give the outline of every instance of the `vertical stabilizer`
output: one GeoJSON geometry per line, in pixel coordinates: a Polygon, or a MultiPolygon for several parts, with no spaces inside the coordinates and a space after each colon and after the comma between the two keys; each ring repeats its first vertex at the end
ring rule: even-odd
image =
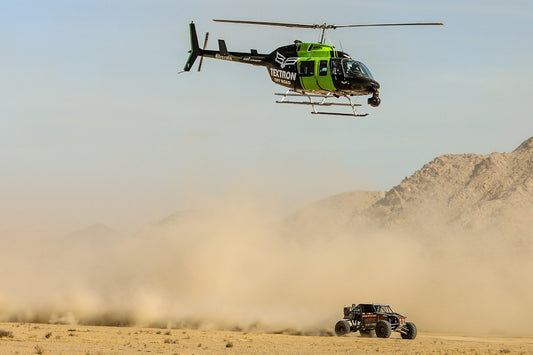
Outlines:
{"type": "Polygon", "coordinates": [[[184,68],[184,71],[190,71],[196,59],[201,53],[202,52],[199,46],[197,35],[194,22],[190,22],[190,33],[191,49],[189,57],[184,68]]]}

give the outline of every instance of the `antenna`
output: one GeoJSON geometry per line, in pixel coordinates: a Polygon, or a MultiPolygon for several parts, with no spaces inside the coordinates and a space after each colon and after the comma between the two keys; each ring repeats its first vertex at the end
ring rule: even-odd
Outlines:
{"type": "Polygon", "coordinates": [[[336,48],[333,44],[331,40],[328,40],[330,44],[333,49],[334,53],[335,58],[336,57],[338,56],[338,52],[336,48]]]}

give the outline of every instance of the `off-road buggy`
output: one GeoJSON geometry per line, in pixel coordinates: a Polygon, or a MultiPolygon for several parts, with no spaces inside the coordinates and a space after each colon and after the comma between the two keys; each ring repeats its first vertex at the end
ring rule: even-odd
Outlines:
{"type": "Polygon", "coordinates": [[[361,304],[357,305],[353,304],[344,306],[344,318],[336,323],[335,328],[335,332],[337,336],[341,336],[353,332],[359,331],[361,336],[372,337],[375,332],[376,337],[387,338],[390,336],[392,331],[400,332],[402,339],[414,339],[417,334],[417,329],[414,323],[405,321],[406,316],[393,312],[389,305],[383,304],[361,304]]]}

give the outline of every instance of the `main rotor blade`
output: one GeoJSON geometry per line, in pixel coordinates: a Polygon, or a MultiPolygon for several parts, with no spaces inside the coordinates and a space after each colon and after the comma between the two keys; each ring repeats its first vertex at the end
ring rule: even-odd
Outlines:
{"type": "Polygon", "coordinates": [[[213,21],[218,22],[230,23],[245,24],[266,25],[270,26],[293,27],[299,28],[322,29],[334,29],[338,28],[361,27],[375,27],[398,26],[412,26],[443,25],[443,23],[438,22],[430,23],[401,23],[379,24],[367,24],[345,25],[334,25],[323,23],[325,24],[303,24],[283,23],[271,22],[253,21],[233,20],[213,19],[213,21]]]}
{"type": "Polygon", "coordinates": [[[230,23],[245,24],[265,25],[272,26],[292,27],[305,28],[309,28],[314,29],[319,28],[323,25],[315,25],[317,24],[310,25],[304,24],[282,23],[271,22],[251,21],[231,20],[213,19],[213,21],[218,22],[230,23]]]}
{"type": "Polygon", "coordinates": [[[358,27],[376,27],[397,26],[406,26],[435,25],[443,25],[443,23],[396,23],[394,24],[371,24],[351,25],[332,25],[332,28],[339,28],[358,27]]]}

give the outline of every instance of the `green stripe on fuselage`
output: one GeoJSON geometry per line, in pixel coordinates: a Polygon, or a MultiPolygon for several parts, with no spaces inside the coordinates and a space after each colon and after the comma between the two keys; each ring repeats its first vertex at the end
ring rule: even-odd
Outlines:
{"type": "Polygon", "coordinates": [[[313,75],[307,76],[300,76],[300,84],[304,90],[318,90],[335,91],[336,89],[333,83],[332,76],[331,78],[330,64],[331,52],[335,53],[334,48],[330,45],[314,43],[299,43],[297,46],[297,51],[299,59],[298,62],[298,67],[299,73],[301,73],[300,66],[302,62],[314,61],[314,68],[313,75]],[[327,71],[326,75],[320,75],[320,61],[327,61],[327,71]]]}
{"type": "Polygon", "coordinates": [[[319,87],[324,90],[331,91],[335,91],[336,89],[333,82],[330,67],[330,59],[328,58],[323,58],[325,59],[318,60],[316,64],[316,72],[315,76],[317,79],[319,87]],[[320,75],[320,62],[326,60],[327,60],[327,71],[326,75],[320,75]]]}
{"type": "Polygon", "coordinates": [[[335,50],[333,46],[325,44],[313,43],[297,43],[297,51],[298,57],[331,57],[331,52],[335,50]]]}

